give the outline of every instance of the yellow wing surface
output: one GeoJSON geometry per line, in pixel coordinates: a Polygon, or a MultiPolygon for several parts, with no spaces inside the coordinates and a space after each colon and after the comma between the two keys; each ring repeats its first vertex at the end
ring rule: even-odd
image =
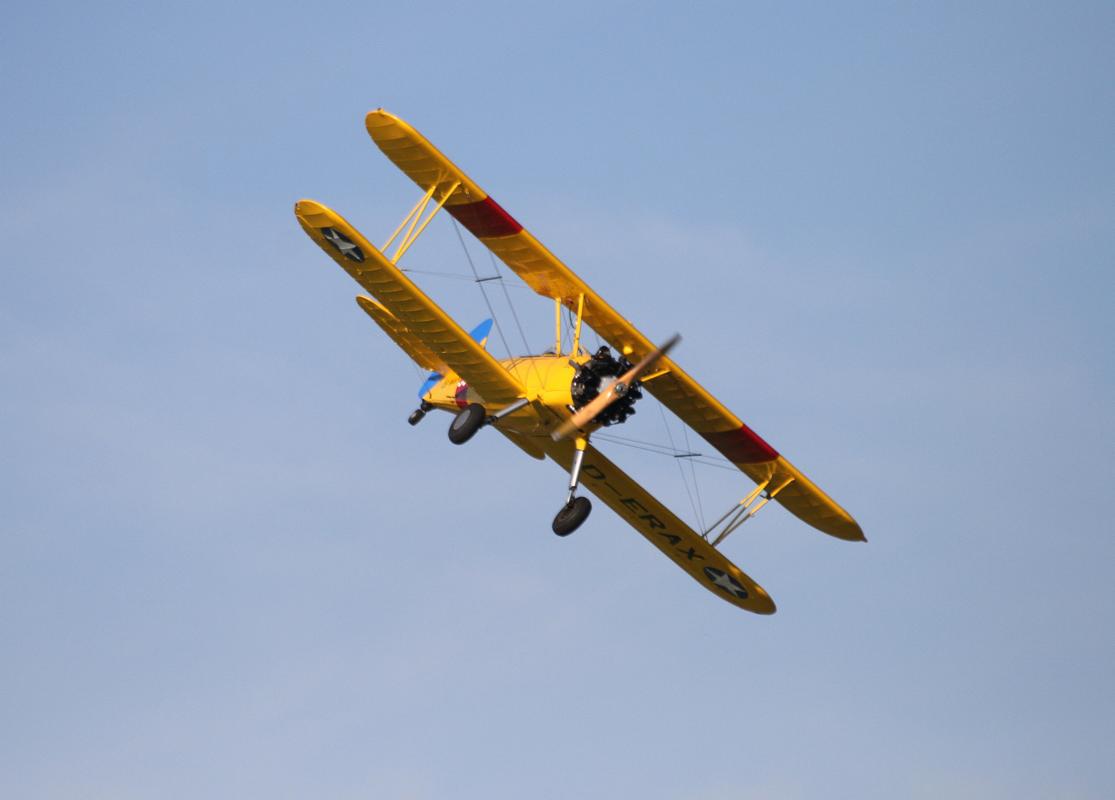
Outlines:
{"type": "MultiPolygon", "coordinates": [[[[583,295],[585,322],[607,341],[634,362],[654,349],[653,343],[607,303],[408,123],[381,109],[368,113],[365,124],[372,139],[390,160],[426,192],[433,188],[439,198],[450,192],[443,207],[540,295],[559,300],[574,311],[583,295]]],[[[643,386],[755,482],[774,494],[774,499],[805,522],[830,535],[847,540],[865,540],[856,520],[670,359],[665,357],[659,366],[668,371],[643,386]]]]}
{"type": "Polygon", "coordinates": [[[523,396],[525,390],[508,371],[350,224],[332,210],[312,200],[301,200],[295,206],[296,217],[308,235],[379,302],[358,298],[361,306],[420,366],[440,371],[439,363],[453,370],[487,401],[493,403],[510,403],[523,396]]]}

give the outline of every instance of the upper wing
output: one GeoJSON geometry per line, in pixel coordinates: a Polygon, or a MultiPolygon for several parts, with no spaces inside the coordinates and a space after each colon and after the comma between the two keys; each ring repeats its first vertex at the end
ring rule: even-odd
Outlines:
{"type": "MultiPolygon", "coordinates": [[[[576,309],[579,296],[584,296],[584,320],[606,340],[634,361],[654,350],[654,344],[608,304],[410,125],[382,109],[368,113],[365,121],[370,135],[387,157],[423,189],[439,186],[438,197],[457,183],[444,208],[503,261],[531,288],[547,298],[560,298],[570,309],[576,309]]],[[[665,357],[659,365],[668,372],[644,384],[645,388],[758,484],[766,482],[769,490],[781,489],[774,498],[805,522],[833,536],[850,540],[864,540],[860,527],[849,514],[670,359],[665,357]]]]}
{"type": "MultiPolygon", "coordinates": [[[[402,329],[421,343],[427,354],[439,359],[469,384],[488,402],[509,403],[523,396],[523,388],[510,373],[379,251],[339,215],[322,205],[310,200],[301,200],[295,206],[295,213],[305,232],[362,286],[378,299],[391,318],[377,316],[375,307],[360,303],[391,335],[392,331],[384,322],[402,329]]],[[[395,336],[391,336],[417,361],[418,357],[395,336]]]]}
{"type": "MultiPolygon", "coordinates": [[[[726,601],[746,610],[761,614],[773,614],[777,607],[765,590],[607,458],[590,445],[586,451],[581,473],[581,485],[589,490],[697,581],[726,601]]],[[[556,443],[544,436],[547,454],[567,471],[572,468],[575,446],[568,438],[556,443]]]]}

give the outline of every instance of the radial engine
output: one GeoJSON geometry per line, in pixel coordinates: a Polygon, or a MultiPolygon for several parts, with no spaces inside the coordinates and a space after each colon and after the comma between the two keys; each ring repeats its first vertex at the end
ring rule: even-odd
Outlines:
{"type": "MultiPolygon", "coordinates": [[[[571,385],[571,395],[574,408],[578,410],[589,403],[620,376],[632,368],[632,364],[622,356],[618,358],[612,355],[610,348],[603,346],[586,362],[579,366],[571,385]]],[[[635,381],[627,387],[623,396],[605,408],[593,421],[606,426],[623,423],[627,418],[635,413],[634,404],[642,395],[639,382],[635,381]]]]}

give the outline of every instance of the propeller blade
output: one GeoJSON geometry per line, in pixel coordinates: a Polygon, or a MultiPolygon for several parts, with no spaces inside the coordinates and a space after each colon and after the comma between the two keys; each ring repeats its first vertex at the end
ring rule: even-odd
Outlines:
{"type": "Polygon", "coordinates": [[[574,415],[551,434],[554,441],[559,441],[587,424],[611,404],[625,395],[629,386],[647,372],[680,341],[680,335],[676,334],[646,356],[609,386],[589,403],[577,411],[574,415]]]}

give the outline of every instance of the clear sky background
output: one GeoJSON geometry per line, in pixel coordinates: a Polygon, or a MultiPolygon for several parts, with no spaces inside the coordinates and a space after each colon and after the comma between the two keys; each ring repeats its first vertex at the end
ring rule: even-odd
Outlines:
{"type": "MultiPolygon", "coordinates": [[[[26,3],[6,7],[0,33],[0,727],[0,796],[8,798],[897,798],[1108,798],[1115,795],[1115,531],[1112,526],[1115,278],[1115,7],[1108,3],[649,4],[645,3],[268,4],[26,3]],[[680,363],[856,516],[871,542],[832,541],[774,506],[726,543],[726,553],[774,595],[777,616],[749,616],[703,590],[600,504],[586,526],[565,541],[549,532],[566,477],[487,434],[458,449],[445,439],[446,414],[407,427],[419,375],[351,301],[359,288],[303,235],[291,210],[301,196],[325,202],[379,241],[416,199],[416,190],[367,139],[362,116],[381,105],[411,121],[652,339],[681,331],[680,363]]],[[[608,451],[691,519],[674,461],[616,448],[608,451]]],[[[413,268],[468,273],[451,225],[442,219],[406,258],[413,268]]],[[[422,281],[467,327],[485,316],[481,295],[465,281],[422,281]]],[[[550,338],[549,306],[513,287],[532,349],[550,338]]],[[[701,499],[710,517],[750,485],[719,472],[701,499]]],[[[651,401],[628,433],[664,439],[651,401]]]]}

